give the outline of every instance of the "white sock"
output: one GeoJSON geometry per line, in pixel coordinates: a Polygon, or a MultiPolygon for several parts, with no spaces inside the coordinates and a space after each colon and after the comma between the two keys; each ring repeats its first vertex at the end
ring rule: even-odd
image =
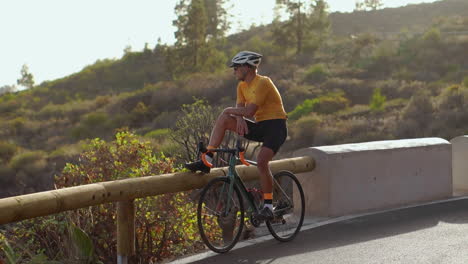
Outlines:
{"type": "Polygon", "coordinates": [[[264,206],[264,208],[267,207],[272,211],[273,211],[273,205],[268,203],[265,203],[264,206]]]}

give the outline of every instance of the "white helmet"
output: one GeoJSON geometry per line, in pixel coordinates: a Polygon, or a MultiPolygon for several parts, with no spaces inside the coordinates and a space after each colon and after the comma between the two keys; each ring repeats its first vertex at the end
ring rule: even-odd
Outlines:
{"type": "Polygon", "coordinates": [[[233,67],[237,65],[249,64],[250,65],[257,67],[260,63],[263,55],[254,52],[248,51],[242,51],[240,52],[234,56],[229,67],[233,67]]]}

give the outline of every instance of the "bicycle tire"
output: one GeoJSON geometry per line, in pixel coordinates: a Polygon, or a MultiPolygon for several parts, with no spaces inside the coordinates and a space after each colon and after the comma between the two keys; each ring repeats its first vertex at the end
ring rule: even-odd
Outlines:
{"type": "Polygon", "coordinates": [[[213,251],[219,253],[225,253],[234,247],[240,238],[244,223],[244,211],[243,198],[237,186],[234,184],[232,194],[230,198],[232,206],[228,209],[229,214],[225,216],[222,212],[226,209],[225,205],[228,197],[228,192],[222,193],[223,189],[230,185],[230,179],[226,177],[219,177],[212,180],[204,187],[199,200],[197,211],[197,219],[200,236],[207,247],[213,251]],[[232,226],[232,235],[229,229],[231,224],[232,219],[234,219],[232,226]],[[216,236],[221,235],[221,237],[216,236]]]}
{"type": "Polygon", "coordinates": [[[275,219],[271,221],[266,222],[268,229],[275,239],[282,242],[287,242],[292,240],[297,235],[301,228],[303,223],[305,212],[305,201],[303,189],[299,181],[295,175],[288,171],[280,171],[273,176],[273,202],[275,219]],[[296,199],[294,199],[294,192],[295,194],[296,199]]]}

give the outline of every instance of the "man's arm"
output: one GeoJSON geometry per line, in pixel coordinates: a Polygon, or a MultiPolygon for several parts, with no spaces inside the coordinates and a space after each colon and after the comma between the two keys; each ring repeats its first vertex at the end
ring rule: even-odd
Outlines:
{"type": "Polygon", "coordinates": [[[228,114],[241,117],[253,117],[256,112],[258,108],[258,106],[254,104],[248,104],[245,106],[244,106],[241,104],[237,104],[236,107],[229,107],[224,110],[224,114],[228,114]]]}
{"type": "Polygon", "coordinates": [[[243,136],[249,133],[248,126],[246,122],[246,120],[244,120],[244,116],[247,117],[252,117],[250,116],[242,115],[243,114],[248,114],[249,110],[248,111],[248,107],[245,106],[245,103],[240,103],[236,104],[236,107],[231,107],[224,110],[225,113],[234,116],[237,120],[237,128],[236,130],[239,135],[243,136]],[[242,114],[240,115],[235,115],[237,114],[235,113],[242,114]]]}

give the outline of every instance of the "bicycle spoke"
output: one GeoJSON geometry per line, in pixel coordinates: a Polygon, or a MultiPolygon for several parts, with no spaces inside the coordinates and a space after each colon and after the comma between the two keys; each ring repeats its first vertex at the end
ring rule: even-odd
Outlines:
{"type": "Polygon", "coordinates": [[[226,252],[232,248],[239,239],[242,229],[244,218],[242,199],[236,186],[229,198],[226,186],[229,185],[227,178],[217,178],[212,181],[206,186],[201,195],[197,214],[199,230],[202,238],[206,245],[215,252],[222,253],[226,252]]]}
{"type": "Polygon", "coordinates": [[[304,208],[305,204],[303,191],[297,178],[290,172],[283,171],[274,175],[273,202],[275,219],[266,223],[269,230],[276,239],[280,241],[290,241],[296,236],[302,226],[304,215],[304,208]],[[295,194],[299,198],[295,201],[293,197],[295,194]]]}

